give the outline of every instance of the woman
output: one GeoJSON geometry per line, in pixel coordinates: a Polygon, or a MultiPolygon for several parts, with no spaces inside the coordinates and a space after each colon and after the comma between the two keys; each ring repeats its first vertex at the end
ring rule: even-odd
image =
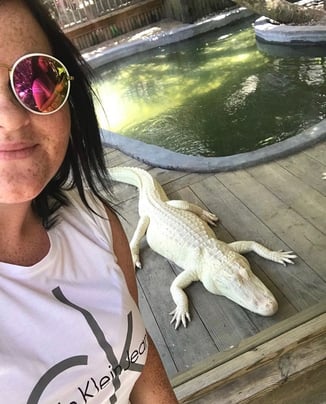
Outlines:
{"type": "Polygon", "coordinates": [[[0,274],[0,379],[1,401],[7,404],[66,403],[177,403],[176,399],[157,353],[143,326],[137,306],[136,283],[127,240],[118,220],[110,208],[106,196],[109,190],[101,143],[88,80],[86,79],[84,63],[75,49],[48,16],[38,0],[0,0],[0,274]],[[45,112],[38,108],[30,96],[33,59],[40,56],[54,65],[62,80],[62,102],[45,112]]]}
{"type": "Polygon", "coordinates": [[[32,60],[32,78],[33,76],[32,89],[33,96],[37,110],[44,112],[50,112],[58,106],[62,101],[62,96],[61,92],[64,87],[62,80],[66,80],[57,74],[56,66],[48,61],[44,56],[35,56],[32,60]]]}

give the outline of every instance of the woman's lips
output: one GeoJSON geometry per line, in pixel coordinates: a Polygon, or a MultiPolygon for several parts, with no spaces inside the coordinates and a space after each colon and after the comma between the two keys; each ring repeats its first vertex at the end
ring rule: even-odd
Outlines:
{"type": "Polygon", "coordinates": [[[21,144],[12,144],[10,145],[0,145],[0,160],[11,160],[24,159],[30,157],[34,152],[37,146],[36,144],[31,145],[21,144]]]}

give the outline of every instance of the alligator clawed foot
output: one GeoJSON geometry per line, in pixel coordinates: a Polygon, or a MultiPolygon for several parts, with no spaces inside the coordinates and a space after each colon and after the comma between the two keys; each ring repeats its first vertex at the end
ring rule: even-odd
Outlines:
{"type": "Polygon", "coordinates": [[[172,320],[171,318],[170,324],[174,323],[175,321],[175,329],[178,329],[179,326],[181,321],[185,329],[187,326],[187,319],[190,323],[191,320],[189,312],[183,309],[176,307],[173,311],[168,314],[173,315],[172,320]]]}
{"type": "Polygon", "coordinates": [[[202,214],[201,215],[201,219],[205,221],[210,224],[210,225],[215,226],[217,221],[219,220],[217,216],[209,211],[203,210],[202,214]]]}
{"type": "Polygon", "coordinates": [[[139,254],[137,254],[132,251],[131,250],[132,255],[132,259],[134,266],[135,270],[137,271],[138,269],[142,269],[142,265],[140,259],[139,254]]]}
{"type": "Polygon", "coordinates": [[[138,262],[135,262],[134,266],[136,270],[142,269],[142,265],[140,261],[136,261],[138,262]]]}
{"type": "Polygon", "coordinates": [[[294,262],[292,260],[298,256],[296,255],[295,255],[293,251],[285,251],[279,250],[281,251],[274,251],[272,259],[273,261],[283,265],[286,266],[286,264],[294,264],[294,262]]]}

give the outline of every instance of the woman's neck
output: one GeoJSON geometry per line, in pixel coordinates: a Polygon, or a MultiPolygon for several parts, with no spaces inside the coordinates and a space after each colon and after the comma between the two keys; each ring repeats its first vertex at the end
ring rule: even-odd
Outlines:
{"type": "Polygon", "coordinates": [[[39,219],[32,210],[31,205],[27,204],[9,205],[0,204],[0,262],[26,266],[33,265],[42,259],[47,253],[49,249],[49,241],[47,233],[39,219]]]}

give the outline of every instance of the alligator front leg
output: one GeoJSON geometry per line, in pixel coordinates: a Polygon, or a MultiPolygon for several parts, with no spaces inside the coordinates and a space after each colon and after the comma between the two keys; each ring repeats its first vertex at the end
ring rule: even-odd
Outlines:
{"type": "Polygon", "coordinates": [[[254,241],[237,241],[228,244],[233,250],[241,254],[250,252],[254,252],[258,255],[264,258],[281,264],[285,266],[288,263],[293,264],[292,258],[293,259],[297,257],[292,251],[273,251],[254,241]]]}
{"type": "Polygon", "coordinates": [[[183,290],[193,282],[199,280],[197,274],[193,273],[189,271],[182,271],[175,279],[171,285],[170,290],[173,299],[177,307],[169,314],[174,316],[172,317],[171,324],[175,321],[175,330],[179,327],[181,321],[185,328],[187,325],[187,319],[189,322],[191,321],[188,307],[188,298],[186,294],[183,290]]]}
{"type": "Polygon", "coordinates": [[[130,246],[134,267],[139,269],[142,267],[141,264],[139,254],[140,246],[140,242],[141,240],[144,236],[147,230],[150,220],[148,216],[141,216],[138,222],[136,229],[130,242],[130,246]]]}
{"type": "Polygon", "coordinates": [[[218,217],[214,214],[208,211],[207,211],[196,205],[183,200],[169,200],[165,202],[168,204],[168,205],[178,209],[188,210],[189,211],[196,214],[198,216],[203,220],[208,223],[212,225],[215,225],[218,220],[218,217]]]}

